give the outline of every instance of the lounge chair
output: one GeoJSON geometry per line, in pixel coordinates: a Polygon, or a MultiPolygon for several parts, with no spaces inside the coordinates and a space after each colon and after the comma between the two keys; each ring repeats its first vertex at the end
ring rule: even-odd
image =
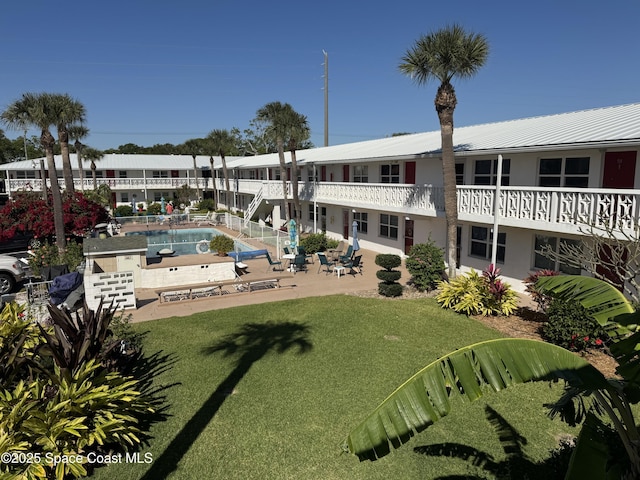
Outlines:
{"type": "Polygon", "coordinates": [[[323,266],[325,267],[325,270],[327,274],[332,273],[332,269],[335,265],[335,261],[328,259],[324,253],[318,252],[317,255],[319,259],[320,265],[318,271],[319,274],[323,266]]]}
{"type": "Polygon", "coordinates": [[[328,252],[331,259],[335,261],[339,260],[339,257],[342,253],[344,249],[344,241],[340,241],[337,247],[333,249],[329,249],[328,252]]]}
{"type": "Polygon", "coordinates": [[[351,257],[353,253],[353,247],[354,246],[350,245],[347,250],[345,254],[339,256],[339,261],[343,264],[351,261],[351,257]]]}
{"type": "Polygon", "coordinates": [[[361,261],[362,255],[357,255],[359,256],[355,256],[352,260],[348,262],[343,265],[345,268],[349,268],[349,272],[348,273],[356,275],[355,274],[357,269],[360,274],[362,275],[362,268],[361,261]]]}
{"type": "Polygon", "coordinates": [[[205,215],[194,215],[191,219],[193,222],[198,224],[199,227],[203,223],[208,222],[211,220],[212,216],[212,212],[210,211],[205,215]]]}
{"type": "Polygon", "coordinates": [[[271,269],[276,270],[276,268],[276,267],[280,267],[277,269],[281,271],[283,270],[282,263],[281,261],[277,260],[276,261],[272,260],[268,251],[266,251],[266,256],[269,263],[269,265],[266,271],[268,272],[271,269]]]}

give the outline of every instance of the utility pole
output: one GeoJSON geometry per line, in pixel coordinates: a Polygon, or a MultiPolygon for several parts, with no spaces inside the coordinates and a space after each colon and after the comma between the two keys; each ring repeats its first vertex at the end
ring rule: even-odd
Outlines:
{"type": "Polygon", "coordinates": [[[323,50],[324,58],[324,146],[329,146],[329,141],[328,118],[328,53],[323,50]]]}

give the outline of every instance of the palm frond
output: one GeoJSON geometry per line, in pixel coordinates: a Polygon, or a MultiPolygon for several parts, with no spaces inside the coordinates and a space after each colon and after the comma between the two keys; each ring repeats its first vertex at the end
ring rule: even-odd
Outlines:
{"type": "Polygon", "coordinates": [[[388,454],[392,447],[397,448],[417,433],[449,414],[452,407],[451,399],[456,396],[469,401],[475,401],[487,393],[499,391],[515,384],[546,379],[563,379],[573,386],[584,390],[607,389],[613,388],[602,374],[585,360],[560,347],[535,340],[519,339],[498,339],[479,343],[460,349],[437,360],[418,372],[388,397],[363,421],[350,432],[343,447],[347,451],[356,455],[362,460],[367,459],[374,460],[388,454]]]}

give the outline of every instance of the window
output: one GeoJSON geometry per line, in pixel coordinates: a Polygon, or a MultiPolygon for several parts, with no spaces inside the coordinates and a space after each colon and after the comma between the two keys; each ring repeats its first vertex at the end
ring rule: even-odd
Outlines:
{"type": "Polygon", "coordinates": [[[164,196],[165,203],[171,199],[168,192],[156,192],[158,191],[154,192],[154,202],[160,202],[164,196]]]}
{"type": "MultiPolygon", "coordinates": [[[[364,165],[355,165],[353,168],[353,182],[364,183],[368,183],[368,166],[364,165]]],[[[387,183],[389,182],[384,182],[387,183]]]]}
{"type": "Polygon", "coordinates": [[[546,187],[573,187],[584,188],[588,187],[589,167],[590,157],[571,157],[569,158],[545,158],[540,160],[539,169],[539,186],[546,187]]]}
{"type": "Polygon", "coordinates": [[[16,178],[19,179],[34,179],[36,178],[35,171],[31,170],[27,170],[23,171],[16,171],[16,178]]]}
{"type": "MultiPolygon", "coordinates": [[[[314,221],[314,206],[311,202],[308,206],[308,220],[310,221],[314,221]]],[[[316,214],[315,219],[319,218],[318,211],[319,213],[319,206],[318,208],[317,205],[315,210],[316,214]]]]}
{"type": "Polygon", "coordinates": [[[168,178],[168,171],[152,171],[152,177],[155,178],[168,178]]]}
{"type": "MultiPolygon", "coordinates": [[[[480,257],[486,259],[491,259],[493,236],[493,230],[485,227],[471,226],[471,239],[470,256],[480,257]]],[[[497,262],[504,263],[506,243],[506,233],[499,232],[497,242],[497,254],[496,258],[497,262]]]]}
{"type": "MultiPolygon", "coordinates": [[[[498,160],[475,160],[474,185],[495,185],[497,176],[498,164],[498,160]]],[[[503,159],[502,166],[501,184],[505,186],[509,186],[510,174],[510,159],[503,159]]]]}
{"type": "Polygon", "coordinates": [[[128,178],[127,177],[127,171],[119,171],[119,178],[124,179],[128,178]]]}
{"type": "Polygon", "coordinates": [[[399,217],[397,216],[385,214],[380,214],[380,228],[379,233],[381,237],[396,240],[398,239],[398,224],[399,217]]]}
{"type": "Polygon", "coordinates": [[[390,165],[381,165],[381,169],[380,182],[383,183],[400,183],[400,168],[399,164],[394,164],[390,165]]]}
{"type": "Polygon", "coordinates": [[[355,212],[354,214],[353,212],[353,220],[357,222],[358,222],[357,230],[358,232],[363,234],[367,234],[368,230],[368,213],[359,212],[355,212]]]}
{"type": "Polygon", "coordinates": [[[464,185],[464,163],[456,163],[455,166],[456,181],[456,185],[464,185]]]}
{"type": "Polygon", "coordinates": [[[534,261],[534,267],[541,269],[557,270],[565,274],[574,275],[581,275],[581,269],[551,259],[543,255],[541,252],[546,247],[557,253],[560,253],[560,245],[564,244],[568,246],[575,246],[580,248],[581,242],[577,240],[553,237],[542,235],[535,235],[535,244],[534,248],[535,252],[534,261]]]}
{"type": "Polygon", "coordinates": [[[121,202],[125,202],[128,203],[129,201],[129,196],[128,192],[125,192],[121,193],[121,202]]]}

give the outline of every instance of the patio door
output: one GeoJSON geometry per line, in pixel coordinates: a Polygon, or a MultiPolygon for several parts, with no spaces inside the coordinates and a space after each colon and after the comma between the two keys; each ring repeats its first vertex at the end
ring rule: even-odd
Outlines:
{"type": "Polygon", "coordinates": [[[606,152],[605,157],[602,184],[602,188],[611,188],[630,189],[634,188],[634,184],[636,165],[636,151],[626,151],[624,152],[606,152]]]}
{"type": "Polygon", "coordinates": [[[413,239],[414,233],[414,220],[409,219],[405,219],[404,243],[404,254],[408,255],[414,243],[413,244],[414,237],[413,239]]]}
{"type": "Polygon", "coordinates": [[[342,213],[343,219],[343,236],[345,240],[348,240],[349,236],[350,225],[349,222],[349,211],[348,209],[344,209],[342,213]]]}

